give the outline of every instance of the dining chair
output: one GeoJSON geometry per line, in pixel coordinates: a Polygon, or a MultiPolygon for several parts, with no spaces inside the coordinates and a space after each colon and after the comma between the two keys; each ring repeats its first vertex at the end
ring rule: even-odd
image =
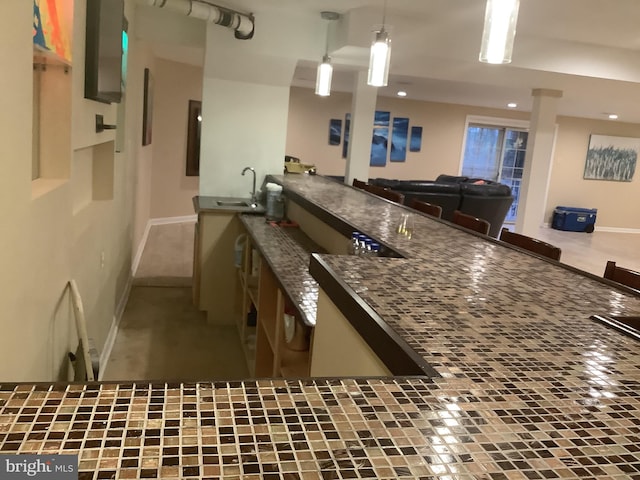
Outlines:
{"type": "Polygon", "coordinates": [[[608,261],[605,270],[603,277],[610,280],[620,283],[640,291],[640,272],[625,268],[616,266],[616,261],[608,261]]]}
{"type": "Polygon", "coordinates": [[[352,185],[353,187],[361,189],[365,189],[367,183],[354,178],[352,185]]]}
{"type": "Polygon", "coordinates": [[[509,231],[507,228],[502,228],[500,235],[500,240],[510,244],[527,250],[559,262],[561,254],[561,249],[553,245],[529,236],[509,231]]]}
{"type": "Polygon", "coordinates": [[[463,227],[477,232],[482,234],[487,235],[490,229],[490,224],[488,221],[469,215],[463,213],[455,209],[453,217],[453,223],[463,227]]]}
{"type": "Polygon", "coordinates": [[[413,198],[409,204],[410,208],[417,210],[440,219],[442,215],[442,208],[441,206],[418,200],[413,198]]]}
{"type": "Polygon", "coordinates": [[[375,185],[368,184],[363,188],[367,191],[373,194],[397,203],[402,204],[404,200],[404,195],[394,191],[375,185]]]}

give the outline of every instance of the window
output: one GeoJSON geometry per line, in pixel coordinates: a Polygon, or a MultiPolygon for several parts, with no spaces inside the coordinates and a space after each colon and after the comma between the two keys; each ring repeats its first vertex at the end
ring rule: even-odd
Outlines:
{"type": "Polygon", "coordinates": [[[510,186],[514,197],[514,201],[505,219],[505,223],[514,223],[516,218],[528,137],[527,126],[522,122],[497,119],[501,124],[490,124],[494,119],[481,119],[481,121],[473,121],[468,119],[465,143],[463,152],[462,175],[496,181],[510,186]],[[510,126],[509,122],[514,122],[510,126]]]}

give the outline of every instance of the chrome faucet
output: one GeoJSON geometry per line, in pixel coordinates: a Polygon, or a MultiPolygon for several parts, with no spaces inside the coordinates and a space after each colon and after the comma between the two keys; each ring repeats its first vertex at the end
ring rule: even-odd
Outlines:
{"type": "Polygon", "coordinates": [[[243,177],[244,176],[246,171],[250,170],[253,174],[253,188],[251,194],[251,205],[252,209],[257,207],[256,186],[256,175],[255,171],[253,167],[245,167],[242,172],[243,177]]]}

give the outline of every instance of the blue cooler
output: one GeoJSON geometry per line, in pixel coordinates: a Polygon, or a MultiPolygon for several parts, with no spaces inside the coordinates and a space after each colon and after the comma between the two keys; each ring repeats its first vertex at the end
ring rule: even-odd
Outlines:
{"type": "Polygon", "coordinates": [[[590,233],[594,231],[597,213],[597,209],[590,209],[573,207],[557,206],[553,212],[552,228],[565,231],[585,232],[590,233]]]}

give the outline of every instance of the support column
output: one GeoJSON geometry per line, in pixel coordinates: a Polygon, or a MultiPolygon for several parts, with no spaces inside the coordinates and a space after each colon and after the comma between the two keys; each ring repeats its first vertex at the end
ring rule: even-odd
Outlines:
{"type": "Polygon", "coordinates": [[[536,236],[539,228],[544,222],[544,216],[555,144],[556,122],[557,100],[562,97],[562,91],[546,89],[533,89],[532,93],[534,100],[526,152],[523,176],[520,193],[520,197],[516,223],[516,231],[530,236],[536,236]]]}
{"type": "Polygon", "coordinates": [[[363,181],[367,181],[369,177],[369,170],[372,134],[377,97],[377,88],[367,85],[367,70],[357,72],[354,88],[354,93],[352,97],[349,143],[345,175],[345,183],[351,185],[354,178],[363,181]]]}

